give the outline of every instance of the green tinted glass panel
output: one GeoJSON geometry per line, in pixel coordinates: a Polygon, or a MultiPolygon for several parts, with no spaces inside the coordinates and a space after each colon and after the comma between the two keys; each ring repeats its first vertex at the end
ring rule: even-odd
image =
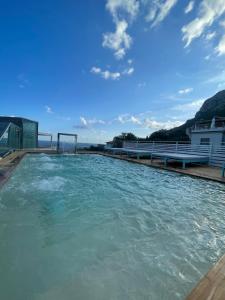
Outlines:
{"type": "Polygon", "coordinates": [[[23,121],[23,148],[36,148],[37,146],[37,123],[31,122],[24,120],[23,121]]]}
{"type": "Polygon", "coordinates": [[[20,144],[21,136],[21,129],[17,126],[13,124],[11,124],[9,128],[8,137],[8,144],[9,148],[17,149],[21,149],[20,148],[21,142],[20,144]]]}

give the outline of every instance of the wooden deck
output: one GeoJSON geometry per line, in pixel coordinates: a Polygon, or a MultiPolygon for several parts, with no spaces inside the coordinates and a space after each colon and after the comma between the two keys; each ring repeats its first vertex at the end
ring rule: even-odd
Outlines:
{"type": "Polygon", "coordinates": [[[202,278],[198,284],[192,291],[188,297],[187,296],[186,300],[224,300],[225,298],[225,254],[207,274],[202,278]]]}
{"type": "Polygon", "coordinates": [[[0,189],[8,179],[12,173],[14,169],[18,164],[22,158],[23,158],[26,153],[25,151],[17,151],[8,155],[4,158],[0,160],[0,189]]]}

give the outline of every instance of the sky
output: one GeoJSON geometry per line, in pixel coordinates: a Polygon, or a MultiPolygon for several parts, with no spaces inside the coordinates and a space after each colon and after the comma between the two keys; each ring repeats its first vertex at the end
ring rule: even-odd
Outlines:
{"type": "Polygon", "coordinates": [[[123,132],[132,132],[140,137],[144,137],[159,129],[167,129],[180,125],[197,112],[206,98],[225,88],[225,0],[85,0],[6,1],[0,0],[0,114],[25,117],[39,121],[39,131],[52,133],[63,132],[77,133],[79,142],[102,143],[123,132]]]}

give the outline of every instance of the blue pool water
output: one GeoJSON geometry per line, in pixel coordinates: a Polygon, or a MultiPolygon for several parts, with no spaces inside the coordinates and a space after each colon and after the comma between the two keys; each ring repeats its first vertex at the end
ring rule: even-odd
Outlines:
{"type": "Polygon", "coordinates": [[[55,156],[39,155],[30,155],[25,158],[17,168],[12,177],[0,192],[0,299],[9,300],[71,300],[140,299],[167,300],[184,299],[200,278],[225,251],[225,189],[224,185],[175,174],[96,155],[55,156]]]}

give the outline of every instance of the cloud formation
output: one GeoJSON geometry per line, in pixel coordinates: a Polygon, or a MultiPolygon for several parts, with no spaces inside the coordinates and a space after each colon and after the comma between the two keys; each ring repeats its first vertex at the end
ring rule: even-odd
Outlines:
{"type": "Polygon", "coordinates": [[[191,93],[193,90],[193,88],[185,88],[187,89],[182,89],[177,92],[181,95],[182,95],[191,93]]]}
{"type": "Polygon", "coordinates": [[[74,125],[74,128],[79,129],[92,129],[93,125],[104,125],[106,124],[105,121],[104,121],[100,119],[92,118],[94,119],[88,119],[82,116],[80,118],[80,124],[76,125],[74,125]]]}
{"type": "Polygon", "coordinates": [[[118,80],[120,79],[122,75],[129,76],[133,74],[134,73],[134,69],[133,67],[129,67],[120,72],[111,72],[107,70],[103,71],[101,68],[97,67],[92,67],[90,71],[93,75],[94,74],[101,76],[103,79],[108,80],[118,80]]]}
{"type": "Polygon", "coordinates": [[[208,28],[221,16],[222,16],[225,11],[225,1],[223,0],[202,0],[199,7],[198,14],[196,18],[186,25],[182,27],[183,39],[185,43],[185,47],[187,47],[191,44],[193,40],[199,38],[205,31],[208,28]]]}
{"type": "Polygon", "coordinates": [[[224,34],[220,41],[218,45],[215,49],[216,53],[220,56],[225,54],[225,36],[224,34]]]}
{"type": "Polygon", "coordinates": [[[208,32],[205,37],[207,41],[209,41],[213,39],[216,35],[216,32],[214,31],[212,32],[208,32]]]}
{"type": "Polygon", "coordinates": [[[92,69],[90,71],[91,73],[99,75],[104,79],[106,80],[110,79],[112,80],[116,80],[120,79],[121,75],[119,72],[111,72],[107,70],[104,71],[100,68],[96,67],[92,67],[92,69]]]}
{"type": "Polygon", "coordinates": [[[172,120],[164,121],[157,121],[153,119],[146,119],[144,123],[145,128],[154,129],[154,130],[167,129],[167,130],[172,128],[177,127],[183,124],[185,122],[181,121],[170,121],[172,120]]]}
{"type": "Polygon", "coordinates": [[[153,118],[146,117],[146,114],[149,114],[149,112],[145,112],[147,113],[142,113],[137,115],[127,114],[123,114],[118,116],[115,120],[119,122],[121,124],[125,124],[130,123],[146,129],[151,129],[155,130],[164,129],[168,129],[179,126],[183,124],[183,121],[176,120],[158,121],[153,118]]]}
{"type": "Polygon", "coordinates": [[[129,68],[124,70],[123,73],[125,75],[132,75],[134,72],[134,68],[132,67],[129,68]]]}
{"type": "Polygon", "coordinates": [[[103,47],[106,47],[114,51],[114,56],[119,60],[123,58],[125,56],[126,52],[130,47],[132,43],[132,39],[131,37],[126,31],[128,27],[128,23],[124,20],[116,22],[116,30],[113,34],[111,32],[103,34],[103,44],[102,42],[103,47]]]}
{"type": "Polygon", "coordinates": [[[186,7],[184,11],[186,15],[187,14],[189,13],[193,10],[195,3],[194,1],[190,1],[186,7]]]}
{"type": "Polygon", "coordinates": [[[129,24],[135,19],[139,11],[139,1],[135,0],[107,0],[106,9],[109,11],[113,18],[113,22],[115,23],[115,32],[108,32],[103,34],[103,40],[102,45],[103,47],[111,49],[114,53],[115,58],[119,60],[123,58],[126,54],[127,50],[131,47],[132,42],[132,38],[127,32],[129,24]]]}
{"type": "Polygon", "coordinates": [[[148,12],[145,18],[146,22],[150,23],[152,28],[158,25],[169,15],[172,8],[174,7],[178,0],[107,0],[106,8],[110,13],[113,19],[115,26],[115,32],[107,32],[103,34],[103,39],[102,46],[111,49],[114,53],[114,55],[117,60],[120,60],[124,58],[127,52],[131,47],[133,40],[131,36],[128,32],[129,27],[137,17],[140,11],[141,7],[146,11],[147,8],[148,12]]]}
{"type": "Polygon", "coordinates": [[[149,11],[145,19],[146,19],[146,21],[151,23],[151,27],[154,27],[161,23],[168,15],[177,2],[177,0],[155,0],[151,1],[147,1],[150,2],[150,6],[149,11]]]}

